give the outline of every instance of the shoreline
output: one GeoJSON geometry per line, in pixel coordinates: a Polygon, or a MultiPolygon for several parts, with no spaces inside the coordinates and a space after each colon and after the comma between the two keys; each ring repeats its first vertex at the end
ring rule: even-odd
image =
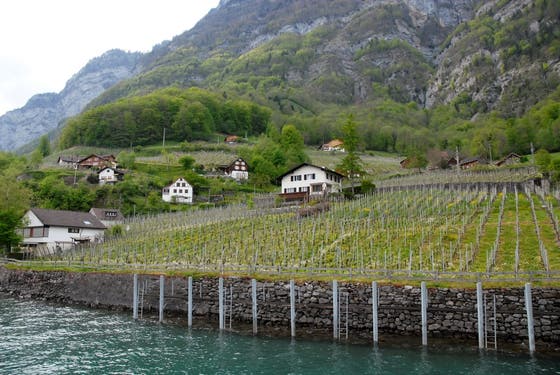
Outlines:
{"type": "MultiPolygon", "coordinates": [[[[51,302],[68,305],[124,312],[133,313],[133,274],[114,274],[23,271],[0,268],[0,292],[10,297],[51,302]]],[[[329,282],[298,282],[296,302],[295,328],[296,338],[310,339],[373,346],[370,284],[346,283],[338,285],[350,296],[346,310],[341,306],[341,318],[348,321],[348,341],[343,331],[340,339],[333,338],[333,312],[332,289],[329,282]]],[[[472,290],[430,288],[429,293],[427,347],[446,345],[477,348],[476,309],[473,303],[472,290]]],[[[418,288],[383,285],[380,289],[379,347],[390,345],[422,346],[421,317],[418,288]]],[[[258,337],[290,337],[290,306],[288,285],[284,282],[258,282],[258,337]]],[[[520,308],[519,288],[503,289],[487,291],[498,294],[501,302],[499,321],[498,350],[504,349],[508,352],[527,353],[526,318],[520,308]]],[[[560,353],[560,290],[554,288],[534,289],[537,353],[560,353]]],[[[207,327],[218,330],[220,313],[217,279],[213,278],[194,279],[193,298],[193,327],[207,327]]],[[[232,317],[232,332],[252,336],[251,291],[250,279],[228,278],[222,281],[231,298],[228,312],[232,317]]],[[[181,277],[165,278],[165,304],[163,321],[186,326],[187,315],[186,279],[181,277]]],[[[142,291],[142,314],[150,320],[158,318],[159,276],[139,275],[142,291]]]]}

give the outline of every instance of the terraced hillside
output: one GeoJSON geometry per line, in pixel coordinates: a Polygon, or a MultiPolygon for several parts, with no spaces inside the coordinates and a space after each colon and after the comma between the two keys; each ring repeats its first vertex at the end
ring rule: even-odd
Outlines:
{"type": "Polygon", "coordinates": [[[392,272],[412,275],[418,273],[508,273],[525,277],[531,272],[544,274],[560,270],[560,238],[559,234],[560,196],[558,192],[547,195],[519,187],[499,188],[486,189],[443,189],[435,187],[398,191],[381,191],[355,200],[317,204],[315,210],[269,208],[260,210],[252,209],[253,201],[244,206],[135,218],[126,223],[124,234],[90,248],[77,250],[65,256],[64,261],[148,268],[156,265],[182,269],[220,271],[245,269],[249,272],[263,270],[286,270],[329,274],[343,269],[350,273],[392,272]]]}

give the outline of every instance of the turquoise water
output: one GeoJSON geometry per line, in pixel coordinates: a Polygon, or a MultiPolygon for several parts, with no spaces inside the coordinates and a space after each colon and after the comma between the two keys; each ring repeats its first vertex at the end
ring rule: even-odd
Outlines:
{"type": "Polygon", "coordinates": [[[543,356],[532,357],[526,354],[482,353],[470,348],[454,347],[442,349],[411,347],[407,348],[387,347],[374,348],[368,345],[354,345],[339,343],[249,336],[206,329],[189,330],[177,324],[160,324],[150,321],[136,322],[127,314],[60,306],[0,297],[0,374],[323,374],[560,374],[560,364],[556,358],[543,356]]]}

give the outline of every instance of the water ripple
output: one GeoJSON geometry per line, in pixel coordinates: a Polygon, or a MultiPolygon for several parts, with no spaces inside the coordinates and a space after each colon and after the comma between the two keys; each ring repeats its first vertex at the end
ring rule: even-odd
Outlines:
{"type": "Polygon", "coordinates": [[[0,374],[238,374],[410,374],[533,374],[560,373],[560,366],[554,358],[479,352],[463,348],[445,348],[437,351],[418,348],[382,348],[326,342],[245,336],[206,329],[189,330],[178,325],[163,325],[146,321],[136,322],[128,315],[102,311],[52,305],[31,301],[24,301],[0,297],[0,374]]]}

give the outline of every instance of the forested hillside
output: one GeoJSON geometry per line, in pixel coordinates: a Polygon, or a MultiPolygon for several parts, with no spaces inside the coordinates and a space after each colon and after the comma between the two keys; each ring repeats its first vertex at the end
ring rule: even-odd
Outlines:
{"type": "MultiPolygon", "coordinates": [[[[460,148],[464,154],[495,158],[510,152],[528,153],[531,145],[551,151],[560,150],[559,132],[560,32],[558,2],[546,0],[518,0],[485,2],[377,1],[340,0],[335,2],[294,0],[283,2],[252,0],[234,0],[223,2],[193,29],[156,48],[144,58],[145,71],[113,87],[93,102],[90,111],[68,123],[76,129],[107,125],[97,117],[109,118],[138,130],[117,133],[135,144],[148,144],[153,137],[146,135],[160,124],[159,135],[165,126],[180,141],[206,138],[208,131],[256,134],[264,129],[266,124],[240,123],[248,113],[268,114],[268,120],[279,129],[286,124],[294,124],[303,135],[306,143],[318,145],[335,136],[349,113],[353,113],[361,135],[361,148],[407,154],[422,153],[431,148],[460,148]],[[210,115],[198,106],[199,99],[186,97],[177,91],[164,93],[158,90],[170,86],[178,88],[201,87],[224,107],[219,110],[208,109],[210,115]],[[157,114],[155,119],[148,113],[140,114],[138,107],[159,96],[178,95],[172,110],[149,105],[157,114]],[[198,110],[208,126],[197,130],[197,122],[180,132],[171,125],[178,124],[177,113],[181,105],[184,122],[198,110]]],[[[91,136],[104,130],[91,130],[88,137],[64,135],[62,145],[108,141],[111,145],[121,141],[91,136]]]]}

